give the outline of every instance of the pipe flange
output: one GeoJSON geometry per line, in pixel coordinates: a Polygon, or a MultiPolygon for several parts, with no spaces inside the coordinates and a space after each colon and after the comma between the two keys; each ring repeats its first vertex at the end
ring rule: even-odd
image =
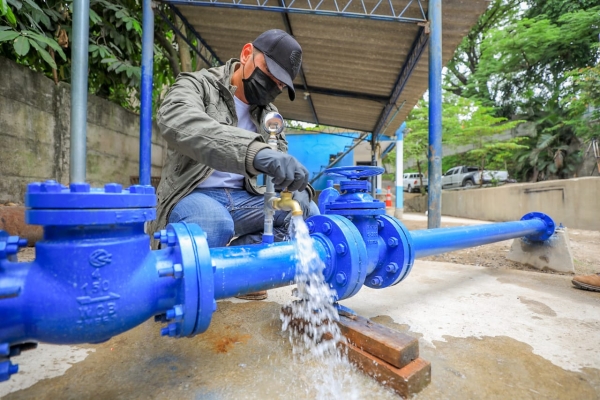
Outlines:
{"type": "Polygon", "coordinates": [[[366,278],[368,259],[364,241],[355,225],[346,218],[338,215],[319,215],[308,218],[307,223],[312,238],[322,243],[328,252],[328,260],[326,260],[326,268],[323,272],[326,280],[331,288],[337,292],[337,301],[354,296],[361,288],[366,278]]]}
{"type": "Polygon", "coordinates": [[[546,230],[532,235],[525,236],[525,238],[531,241],[544,241],[549,239],[553,235],[555,231],[556,225],[554,221],[551,217],[546,214],[539,212],[530,212],[522,217],[521,221],[536,219],[540,219],[544,222],[546,226],[546,230]]]}
{"type": "Polygon", "coordinates": [[[26,211],[25,216],[27,224],[50,226],[94,225],[109,224],[119,224],[142,223],[156,219],[156,197],[154,188],[149,185],[134,185],[124,190],[121,184],[113,183],[106,184],[103,188],[92,188],[89,183],[71,183],[69,187],[52,180],[44,182],[36,182],[28,184],[25,196],[26,211]]]}
{"type": "Polygon", "coordinates": [[[208,244],[206,240],[206,235],[198,225],[182,222],[167,225],[167,234],[173,232],[177,239],[176,249],[183,268],[183,295],[181,301],[183,308],[183,314],[181,320],[174,323],[177,328],[175,333],[171,335],[176,337],[191,336],[204,332],[208,327],[216,307],[214,295],[214,274],[208,244]]]}
{"type": "Polygon", "coordinates": [[[414,262],[415,257],[413,247],[412,238],[407,228],[399,221],[386,215],[383,215],[378,218],[380,245],[380,257],[379,262],[374,270],[366,277],[365,284],[366,286],[379,289],[395,285],[407,277],[411,270],[414,262]]]}

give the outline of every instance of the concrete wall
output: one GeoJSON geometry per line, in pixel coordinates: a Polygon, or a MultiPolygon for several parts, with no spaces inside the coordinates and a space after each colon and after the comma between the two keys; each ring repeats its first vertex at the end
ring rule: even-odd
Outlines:
{"type": "MultiPolygon", "coordinates": [[[[22,202],[27,183],[52,179],[68,185],[69,177],[70,101],[70,85],[61,82],[57,85],[50,79],[25,67],[0,57],[0,188],[0,202],[22,202]]],[[[87,181],[96,187],[112,181],[129,186],[130,176],[138,176],[139,144],[139,116],[109,101],[90,95],[88,99],[87,164],[87,181]]],[[[166,144],[159,135],[158,128],[154,126],[152,140],[152,176],[159,176],[166,150],[166,144]]]]}
{"type": "Polygon", "coordinates": [[[525,214],[532,211],[544,212],[552,217],[556,223],[563,223],[566,227],[579,229],[594,230],[600,230],[600,177],[587,177],[564,180],[558,180],[534,183],[511,184],[493,188],[488,188],[464,190],[444,190],[442,201],[442,214],[452,216],[493,221],[503,221],[518,220],[525,214]]]}

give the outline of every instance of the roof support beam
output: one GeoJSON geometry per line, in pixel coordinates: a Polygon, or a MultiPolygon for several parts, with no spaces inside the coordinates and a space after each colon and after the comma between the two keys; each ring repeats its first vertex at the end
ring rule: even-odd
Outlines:
{"type": "Polygon", "coordinates": [[[368,94],[355,92],[340,90],[315,87],[308,87],[304,86],[296,85],[296,88],[301,88],[310,94],[317,94],[330,96],[343,97],[355,99],[362,100],[372,101],[384,104],[388,103],[388,98],[385,96],[372,95],[368,94]]]}
{"type": "MultiPolygon", "coordinates": [[[[286,30],[289,35],[293,36],[293,33],[289,19],[289,15],[286,13],[282,13],[282,17],[286,30]]],[[[308,96],[309,105],[314,119],[314,123],[319,126],[319,121],[314,104],[311,97],[308,96]]],[[[299,71],[299,75],[303,85],[305,88],[308,87],[302,65],[299,71]]],[[[284,4],[284,0],[279,0],[282,5],[284,4]]]]}
{"type": "MultiPolygon", "coordinates": [[[[400,72],[391,94],[373,130],[371,140],[371,161],[373,166],[377,165],[376,156],[376,147],[378,138],[387,120],[395,106],[409,78],[417,64],[428,42],[429,36],[429,27],[426,25],[421,27],[413,44],[405,62],[400,72]]],[[[373,177],[371,190],[374,198],[376,192],[375,177],[373,177]]]]}
{"type": "Polygon", "coordinates": [[[409,78],[417,64],[428,42],[429,36],[427,27],[421,27],[404,64],[400,72],[391,94],[373,130],[373,137],[375,141],[381,132],[387,119],[394,108],[409,78]]]}
{"type": "Polygon", "coordinates": [[[398,5],[399,11],[395,10],[392,2],[385,3],[389,8],[385,7],[381,7],[382,13],[377,10],[383,2],[380,1],[374,5],[370,2],[367,4],[366,0],[348,0],[344,2],[337,0],[321,0],[314,5],[310,2],[297,2],[293,0],[288,0],[286,5],[286,0],[282,0],[278,6],[268,5],[268,0],[257,1],[257,4],[242,4],[241,1],[221,0],[160,0],[164,3],[172,5],[197,6],[201,6],[277,12],[286,13],[294,13],[364,19],[387,21],[416,24],[423,23],[427,21],[421,2],[421,0],[406,0],[405,5],[398,5]],[[418,5],[420,13],[420,18],[408,17],[404,16],[409,8],[414,2],[418,5]],[[355,8],[362,11],[354,12],[345,11],[353,4],[360,6],[355,8]]]}
{"type": "Polygon", "coordinates": [[[193,51],[198,54],[198,55],[207,65],[211,65],[211,62],[205,58],[203,54],[198,50],[196,46],[194,46],[188,38],[177,28],[173,22],[169,20],[168,16],[159,8],[157,8],[158,13],[163,20],[169,25],[175,34],[182,38],[193,51]]]}
{"type": "MultiPolygon", "coordinates": [[[[223,61],[218,58],[216,54],[187,20],[179,11],[176,7],[171,5],[171,8],[183,22],[187,29],[193,33],[196,38],[200,41],[210,54],[209,60],[191,42],[168,18],[166,14],[159,8],[158,13],[165,22],[173,29],[174,33],[184,39],[188,46],[201,57],[203,61],[209,65],[223,65],[223,61]]],[[[348,91],[314,87],[308,86],[306,80],[303,70],[301,68],[301,85],[295,85],[296,89],[299,89],[310,94],[317,94],[330,96],[343,97],[377,102],[385,105],[388,101],[387,96],[372,95],[361,93],[348,91]]],[[[310,105],[315,123],[319,125],[319,121],[314,104],[309,96],[310,105]]],[[[291,28],[288,20],[286,27],[288,33],[293,34],[291,28]]]]}
{"type": "MultiPolygon", "coordinates": [[[[212,49],[203,39],[199,33],[194,28],[174,5],[170,4],[171,9],[181,20],[188,30],[192,32],[200,42],[204,48],[208,51],[212,59],[212,63],[206,63],[212,66],[223,65],[224,63],[217,55],[212,49]]],[[[183,37],[180,31],[179,35],[183,37]]],[[[198,50],[197,52],[199,55],[200,53],[198,50]]],[[[204,56],[200,56],[203,58],[204,60],[204,56]]]]}

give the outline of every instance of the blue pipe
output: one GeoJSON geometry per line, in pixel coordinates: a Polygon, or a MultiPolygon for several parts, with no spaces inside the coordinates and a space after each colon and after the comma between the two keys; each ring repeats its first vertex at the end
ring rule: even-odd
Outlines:
{"type": "Polygon", "coordinates": [[[70,182],[85,182],[86,178],[86,147],[87,125],[87,103],[88,81],[88,49],[89,27],[89,0],[74,0],[73,11],[72,54],[71,101],[70,132],[70,182]]]}
{"type": "MultiPolygon", "coordinates": [[[[228,247],[210,249],[210,255],[215,269],[214,278],[214,293],[215,299],[223,299],[263,290],[267,290],[290,285],[294,283],[296,268],[296,252],[294,242],[280,242],[271,244],[228,247]]],[[[329,254],[325,246],[321,242],[315,241],[315,249],[322,260],[326,260],[329,254]]]]}
{"type": "Polygon", "coordinates": [[[541,232],[546,232],[548,228],[548,223],[539,217],[528,220],[482,225],[432,229],[413,231],[410,232],[413,240],[414,249],[416,258],[420,258],[487,244],[524,236],[529,236],[533,238],[541,232]]]}
{"type": "Polygon", "coordinates": [[[139,167],[140,185],[150,185],[151,181],[151,150],[152,128],[152,104],[153,70],[154,23],[154,13],[152,9],[152,0],[143,0],[142,43],[141,89],[140,131],[140,151],[139,156],[140,162],[139,167]]]}
{"type": "Polygon", "coordinates": [[[442,0],[429,0],[428,12],[430,25],[429,58],[429,135],[428,158],[429,183],[428,198],[428,228],[439,228],[441,223],[442,179],[442,59],[442,0]]]}
{"type": "MultiPolygon", "coordinates": [[[[191,337],[208,329],[218,299],[293,284],[296,272],[296,242],[289,242],[209,249],[205,233],[196,224],[176,223],[153,235],[163,248],[151,252],[149,238],[144,232],[144,223],[155,218],[156,197],[152,186],[135,185],[125,190],[118,184],[108,184],[102,189],[91,188],[89,184],[73,183],[68,188],[54,181],[28,184],[26,196],[26,222],[44,227],[44,240],[36,244],[36,260],[29,263],[15,263],[14,256],[25,241],[0,231],[0,382],[19,370],[9,360],[36,341],[58,344],[97,343],[135,327],[154,315],[157,321],[169,323],[161,329],[161,335],[173,337],[191,337]]],[[[383,288],[397,284],[409,275],[415,258],[525,235],[528,240],[546,240],[554,233],[554,222],[544,214],[528,213],[521,221],[472,227],[429,230],[410,233],[400,221],[386,215],[383,203],[370,197],[368,181],[360,179],[374,172],[351,169],[335,168],[335,172],[352,178],[341,182],[342,195],[330,196],[325,208],[328,214],[313,216],[306,221],[316,251],[323,264],[316,263],[314,268],[323,268],[324,278],[340,300],[354,296],[362,287],[383,288]]]]}

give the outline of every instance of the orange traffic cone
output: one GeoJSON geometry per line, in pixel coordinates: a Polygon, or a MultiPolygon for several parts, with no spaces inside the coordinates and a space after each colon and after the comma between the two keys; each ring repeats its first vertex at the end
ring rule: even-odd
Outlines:
{"type": "Polygon", "coordinates": [[[385,205],[386,205],[386,208],[391,208],[392,206],[392,196],[390,188],[390,186],[388,186],[387,189],[385,205]]]}

